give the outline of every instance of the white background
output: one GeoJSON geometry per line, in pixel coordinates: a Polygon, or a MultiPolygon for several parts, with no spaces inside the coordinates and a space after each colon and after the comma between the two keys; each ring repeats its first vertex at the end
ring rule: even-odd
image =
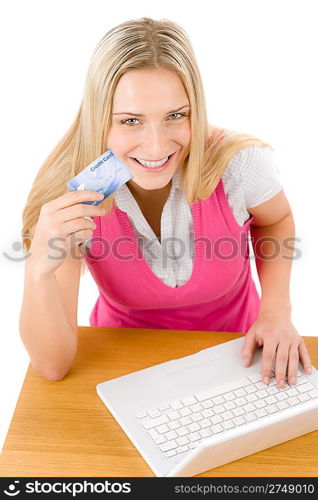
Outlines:
{"type": "MultiPolygon", "coordinates": [[[[254,135],[270,143],[276,150],[277,166],[281,175],[285,192],[292,206],[302,255],[293,265],[291,288],[293,322],[301,335],[316,336],[317,233],[316,209],[317,191],[317,56],[318,36],[315,11],[316,1],[270,0],[231,0],[186,2],[182,0],[138,1],[74,0],[18,1],[2,2],[0,27],[1,65],[1,221],[0,270],[1,276],[0,393],[0,450],[3,444],[29,361],[19,335],[18,323],[23,291],[23,251],[11,245],[21,241],[22,211],[36,173],[52,149],[72,123],[80,104],[88,64],[94,48],[107,31],[121,22],[146,16],[156,19],[167,18],[180,24],[188,33],[198,61],[205,88],[210,123],[254,135]]],[[[79,300],[78,324],[88,326],[90,312],[97,298],[97,288],[88,272],[81,280],[79,300]]],[[[259,289],[256,271],[253,262],[253,275],[259,289]]]]}

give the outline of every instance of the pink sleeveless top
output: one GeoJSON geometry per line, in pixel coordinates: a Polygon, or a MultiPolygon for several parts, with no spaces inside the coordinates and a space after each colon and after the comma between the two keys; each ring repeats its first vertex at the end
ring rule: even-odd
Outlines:
{"type": "Polygon", "coordinates": [[[186,283],[178,287],[171,287],[162,282],[151,270],[140,249],[127,213],[114,206],[111,212],[104,217],[93,217],[96,225],[91,242],[91,248],[86,250],[85,260],[99,290],[99,296],[90,315],[90,326],[215,331],[246,333],[258,316],[260,304],[260,298],[251,274],[248,239],[249,227],[255,217],[250,217],[243,226],[239,226],[232,212],[226,196],[221,178],[215,190],[207,200],[199,200],[191,205],[194,233],[194,255],[192,275],[186,283]]]}

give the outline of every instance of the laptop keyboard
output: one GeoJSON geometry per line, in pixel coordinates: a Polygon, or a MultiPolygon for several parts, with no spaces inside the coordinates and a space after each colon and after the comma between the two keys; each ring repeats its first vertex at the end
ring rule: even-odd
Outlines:
{"type": "Polygon", "coordinates": [[[297,384],[292,386],[286,383],[284,389],[277,387],[275,376],[270,377],[269,385],[263,384],[261,375],[259,373],[215,388],[191,395],[185,398],[160,404],[157,408],[145,409],[136,414],[137,419],[165,457],[169,458],[189,451],[199,445],[202,440],[256,420],[264,419],[271,414],[287,411],[291,407],[301,404],[318,397],[318,391],[306,376],[297,371],[297,384]]]}

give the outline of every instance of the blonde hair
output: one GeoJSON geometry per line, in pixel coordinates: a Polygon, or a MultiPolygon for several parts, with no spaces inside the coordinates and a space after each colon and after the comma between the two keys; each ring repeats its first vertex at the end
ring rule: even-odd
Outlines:
{"type": "MultiPolygon", "coordinates": [[[[176,23],[166,19],[158,20],[145,17],[122,23],[108,31],[98,44],[91,58],[85,82],[83,99],[78,112],[72,125],[49,155],[37,173],[23,211],[23,223],[22,234],[24,251],[28,251],[31,244],[29,231],[37,223],[42,205],[68,192],[67,182],[96,158],[104,152],[111,121],[113,96],[120,77],[129,70],[138,70],[163,68],[176,72],[184,85],[190,104],[191,135],[190,152],[183,165],[181,180],[189,204],[209,197],[213,192],[230,160],[240,149],[255,144],[272,148],[268,143],[247,134],[238,133],[214,126],[209,130],[203,86],[200,74],[192,46],[186,32],[176,23]]],[[[104,208],[110,213],[114,202],[112,195],[103,202],[104,208]]],[[[86,265],[84,258],[81,262],[82,275],[86,265]]]]}

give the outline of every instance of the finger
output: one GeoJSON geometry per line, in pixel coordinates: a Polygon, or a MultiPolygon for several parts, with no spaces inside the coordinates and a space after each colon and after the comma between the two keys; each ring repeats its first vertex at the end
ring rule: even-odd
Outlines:
{"type": "Polygon", "coordinates": [[[58,219],[64,222],[81,217],[96,217],[100,216],[105,215],[105,208],[97,206],[90,205],[84,204],[76,204],[62,209],[57,212],[58,219]]]}
{"type": "Polygon", "coordinates": [[[267,341],[265,340],[263,349],[261,374],[263,379],[263,383],[267,385],[271,376],[271,370],[274,358],[275,358],[276,351],[277,345],[277,341],[267,341]]]}
{"type": "Polygon", "coordinates": [[[303,339],[302,338],[298,347],[300,358],[303,365],[304,369],[307,374],[312,374],[311,362],[309,354],[307,348],[303,339]]]}
{"type": "Polygon", "coordinates": [[[289,349],[290,345],[289,342],[284,342],[279,343],[276,354],[276,358],[275,373],[277,385],[281,388],[285,388],[285,381],[289,356],[289,349]]]}
{"type": "Polygon", "coordinates": [[[249,331],[245,336],[244,343],[241,351],[241,355],[242,361],[244,366],[249,366],[252,360],[254,351],[258,344],[257,343],[254,331],[249,331]]]}
{"type": "Polygon", "coordinates": [[[297,382],[297,373],[299,362],[299,358],[298,343],[293,343],[290,347],[289,353],[288,372],[288,383],[291,385],[295,385],[297,382]]]}
{"type": "Polygon", "coordinates": [[[54,210],[58,210],[73,205],[87,201],[101,201],[104,197],[103,195],[92,190],[80,190],[78,191],[71,191],[55,199],[48,202],[50,209],[54,210]]]}
{"type": "Polygon", "coordinates": [[[79,217],[81,218],[70,220],[72,221],[65,222],[63,225],[63,233],[65,237],[67,237],[73,234],[75,234],[74,235],[80,231],[85,230],[89,230],[94,231],[97,227],[94,221],[89,221],[85,219],[87,218],[79,217]]]}

